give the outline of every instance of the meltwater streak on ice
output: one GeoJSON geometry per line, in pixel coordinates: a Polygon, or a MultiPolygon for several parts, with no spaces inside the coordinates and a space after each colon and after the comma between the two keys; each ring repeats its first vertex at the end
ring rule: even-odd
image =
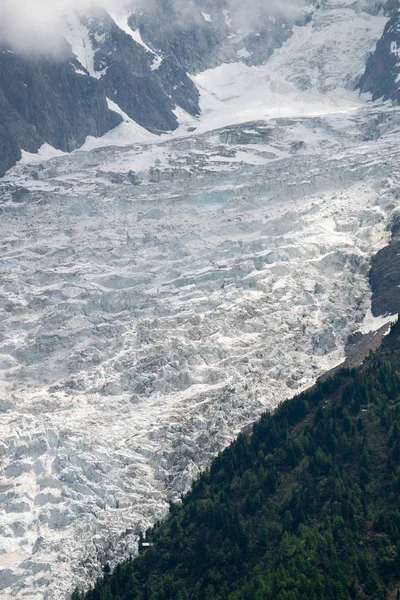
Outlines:
{"type": "Polygon", "coordinates": [[[0,586],[2,598],[59,599],[76,583],[85,585],[99,573],[101,562],[117,560],[134,549],[137,534],[165,512],[168,499],[177,499],[204,465],[245,425],[342,359],[344,342],[368,310],[368,258],[387,240],[386,224],[397,204],[395,193],[397,184],[399,112],[386,107],[353,109],[363,105],[354,93],[334,91],[352,85],[384,24],[382,17],[351,11],[343,1],[340,8],[329,2],[314,26],[300,29],[265,67],[224,66],[195,78],[202,85],[204,117],[189,124],[205,135],[189,136],[183,127],[174,137],[151,138],[129,119],[101,140],[87,140],[87,151],[56,157],[40,165],[18,165],[4,182],[1,204],[1,311],[0,366],[4,381],[0,432],[2,461],[0,531],[0,586]],[[226,127],[235,123],[268,117],[306,115],[321,115],[226,127]],[[6,190],[14,184],[31,190],[28,195],[20,189],[6,190]],[[343,35],[351,16],[352,30],[343,35]],[[252,112],[242,111],[247,102],[252,112]]]}

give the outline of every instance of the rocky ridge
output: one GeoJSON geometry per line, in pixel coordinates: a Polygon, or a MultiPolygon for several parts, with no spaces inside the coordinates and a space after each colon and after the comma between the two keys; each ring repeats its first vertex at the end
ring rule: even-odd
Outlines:
{"type": "Polygon", "coordinates": [[[199,114],[199,92],[189,75],[231,61],[242,60],[251,64],[261,64],[291,35],[293,23],[302,24],[307,20],[301,11],[293,20],[266,13],[253,31],[241,30],[242,25],[230,17],[229,5],[224,0],[210,5],[207,0],[197,0],[186,14],[171,0],[153,0],[140,12],[128,9],[122,14],[110,14],[102,9],[88,15],[67,14],[64,27],[65,47],[64,58],[55,60],[50,57],[29,58],[0,43],[0,106],[1,114],[0,145],[2,149],[0,164],[0,176],[21,158],[21,150],[35,153],[43,143],[68,152],[80,147],[88,135],[98,137],[121,122],[121,118],[109,109],[107,98],[116,103],[126,115],[148,130],[157,133],[177,129],[178,121],[175,112],[179,108],[194,116],[199,114]]]}
{"type": "Polygon", "coordinates": [[[359,87],[362,92],[367,92],[371,93],[373,99],[391,100],[397,102],[400,100],[400,86],[399,82],[400,68],[400,62],[399,58],[400,48],[400,6],[399,1],[395,0],[387,3],[384,7],[390,17],[383,32],[382,36],[377,43],[376,48],[371,54],[367,61],[365,72],[360,80],[359,87]]]}

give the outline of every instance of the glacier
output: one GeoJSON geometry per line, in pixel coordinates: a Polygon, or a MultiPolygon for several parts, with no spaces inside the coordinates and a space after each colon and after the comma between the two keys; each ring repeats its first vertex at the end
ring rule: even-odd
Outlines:
{"type": "Polygon", "coordinates": [[[103,148],[53,158],[43,163],[20,164],[2,181],[1,296],[2,316],[0,358],[3,386],[1,397],[1,531],[0,579],[5,597],[57,598],[71,590],[72,581],[84,585],[99,573],[100,564],[134,553],[137,535],[166,512],[168,505],[188,489],[193,478],[243,427],[344,359],[344,344],[369,309],[368,267],[370,255],[387,243],[389,218],[397,208],[397,182],[399,110],[375,107],[351,114],[249,123],[188,138],[124,148],[103,148]],[[374,117],[379,123],[381,136],[366,141],[374,117]]]}
{"type": "Polygon", "coordinates": [[[156,136],[140,128],[110,100],[110,105],[125,121],[101,139],[89,138],[83,150],[67,154],[43,147],[40,156],[24,153],[23,160],[0,180],[0,588],[1,598],[38,600],[67,598],[75,584],[86,588],[101,572],[101,566],[135,553],[138,535],[166,513],[169,501],[177,501],[212,457],[266,410],[311,384],[318,376],[344,360],[347,337],[370,322],[369,260],[388,241],[392,219],[398,214],[400,111],[387,103],[373,103],[351,90],[386,23],[384,16],[342,2],[326,2],[314,22],[299,28],[264,65],[225,64],[192,77],[201,90],[202,114],[198,119],[177,109],[181,126],[174,134],[156,136]]]}

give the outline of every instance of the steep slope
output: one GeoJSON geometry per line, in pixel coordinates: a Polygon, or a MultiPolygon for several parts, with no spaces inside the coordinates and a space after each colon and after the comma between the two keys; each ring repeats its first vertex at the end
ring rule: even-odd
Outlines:
{"type": "Polygon", "coordinates": [[[400,513],[398,503],[400,467],[400,327],[397,323],[379,352],[357,370],[346,371],[281,405],[274,415],[265,414],[249,435],[244,434],[214,460],[209,471],[201,476],[180,504],[171,506],[169,517],[147,532],[146,548],[141,540],[142,556],[135,561],[120,564],[111,575],[106,567],[104,578],[87,594],[74,593],[73,599],[100,600],[167,600],[171,599],[222,600],[297,600],[301,599],[348,600],[374,600],[398,597],[400,586],[400,513]]]}
{"type": "Polygon", "coordinates": [[[27,123],[17,111],[12,107],[0,88],[0,175],[2,175],[16,163],[21,157],[21,148],[25,148],[29,152],[36,152],[39,148],[41,144],[40,138],[36,133],[34,125],[27,123]]]}
{"type": "Polygon", "coordinates": [[[72,12],[65,15],[60,33],[66,49],[55,58],[30,56],[13,51],[4,42],[0,47],[0,88],[8,103],[1,102],[5,125],[0,129],[2,151],[0,176],[21,157],[21,150],[35,152],[44,142],[64,151],[71,151],[83,145],[87,136],[101,136],[121,121],[107,106],[107,97],[119,106],[123,112],[141,126],[155,133],[175,130],[178,126],[176,111],[178,107],[193,116],[199,116],[199,91],[189,75],[233,61],[243,60],[249,64],[261,64],[292,35],[293,25],[303,25],[309,17],[309,10],[295,10],[285,16],[275,14],[273,9],[262,12],[259,19],[246,24],[233,3],[222,0],[211,6],[208,0],[197,0],[185,10],[173,0],[152,0],[138,11],[134,1],[122,11],[111,4],[110,13],[100,9],[83,15],[72,12]]]}
{"type": "MultiPolygon", "coordinates": [[[[108,105],[124,122],[100,139],[88,138],[84,150],[47,160],[24,152],[22,161],[0,181],[0,375],[1,440],[0,587],[4,598],[59,600],[66,597],[74,581],[85,587],[96,579],[104,562],[114,563],[135,550],[138,533],[155,523],[209,462],[245,426],[343,359],[347,338],[362,326],[370,305],[368,274],[370,257],[388,242],[388,225],[398,205],[400,111],[395,107],[368,104],[352,90],[387,19],[367,7],[373,2],[321,2],[309,23],[295,26],[283,34],[282,19],[269,19],[251,27],[272,43],[279,27],[279,47],[265,64],[250,31],[236,34],[234,16],[218,3],[221,19],[208,1],[201,4],[202,45],[211,28],[225,27],[226,39],[210,33],[216,57],[211,68],[188,78],[185,71],[195,59],[192,46],[180,56],[161,54],[173,33],[161,31],[157,45],[127,15],[101,15],[71,24],[69,72],[108,96],[108,105]],[[176,134],[159,137],[140,127],[118,104],[141,114],[156,131],[178,101],[196,105],[193,82],[200,91],[201,116],[177,114],[185,123],[176,134]],[[115,102],[118,73],[128,67],[154,98],[162,98],[161,109],[147,97],[135,108],[133,87],[121,80],[121,99],[115,102]],[[229,47],[243,60],[217,66],[229,47]]],[[[20,137],[29,136],[30,150],[43,141],[24,120],[20,137]]],[[[66,122],[65,139],[74,128],[66,122]]]]}
{"type": "Polygon", "coordinates": [[[400,99],[400,61],[399,57],[400,53],[400,15],[399,10],[400,6],[399,1],[395,0],[388,3],[387,7],[390,18],[386,25],[382,36],[377,43],[376,48],[368,59],[365,72],[361,78],[359,84],[361,92],[371,92],[373,100],[392,100],[398,102],[400,99]]]}
{"type": "Polygon", "coordinates": [[[88,135],[100,136],[121,122],[121,118],[109,110],[105,97],[97,81],[79,74],[72,56],[68,62],[61,63],[45,58],[32,60],[4,49],[0,53],[0,99],[1,123],[0,143],[2,147],[0,162],[0,175],[21,158],[21,149],[34,153],[44,142],[66,151],[71,151],[82,145],[88,135]]]}
{"type": "Polygon", "coordinates": [[[163,59],[142,42],[139,31],[132,30],[128,24],[128,14],[111,16],[106,11],[98,11],[87,17],[70,16],[65,25],[65,37],[70,44],[73,52],[91,77],[97,79],[105,95],[118,104],[123,111],[140,125],[154,132],[173,130],[178,124],[174,111],[178,104],[190,113],[198,115],[198,93],[193,83],[184,70],[173,59],[163,59]]]}
{"type": "Polygon", "coordinates": [[[1,61],[0,78],[0,86],[10,105],[15,106],[23,119],[34,126],[37,136],[52,145],[67,151],[71,151],[82,145],[88,135],[102,136],[110,127],[115,126],[122,121],[116,114],[109,111],[107,104],[98,84],[94,79],[83,77],[76,72],[77,66],[72,63],[65,64],[43,59],[33,61],[19,57],[16,53],[5,52],[1,61]]]}
{"type": "MultiPolygon", "coordinates": [[[[199,115],[199,93],[188,74],[235,59],[236,53],[229,39],[234,36],[226,23],[226,4],[212,9],[214,20],[194,4],[184,15],[171,1],[163,0],[147,4],[146,10],[136,14],[133,8],[112,15],[100,10],[88,15],[67,14],[62,32],[70,49],[65,50],[65,59],[27,58],[3,46],[0,55],[0,89],[6,98],[2,103],[3,125],[0,131],[2,150],[0,166],[0,176],[21,157],[21,150],[35,152],[43,142],[65,151],[74,150],[83,144],[87,136],[100,136],[117,125],[120,119],[108,109],[106,101],[107,96],[138,124],[153,132],[170,131],[177,128],[178,123],[174,110],[178,106],[193,115],[199,115]],[[147,42],[142,41],[142,33],[147,42]]],[[[270,30],[270,47],[277,47],[284,38],[280,32],[277,39],[270,30]]]]}

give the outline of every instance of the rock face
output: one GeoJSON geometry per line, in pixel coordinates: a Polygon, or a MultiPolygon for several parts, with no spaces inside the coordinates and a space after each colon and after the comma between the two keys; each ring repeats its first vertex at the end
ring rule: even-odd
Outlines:
{"type": "Polygon", "coordinates": [[[229,62],[241,60],[252,65],[263,63],[292,33],[293,23],[304,24],[306,20],[302,12],[290,18],[276,17],[268,12],[262,14],[256,25],[245,25],[239,10],[230,11],[230,4],[225,0],[212,3],[207,0],[196,0],[186,12],[172,0],[151,0],[139,14],[132,10],[117,16],[101,11],[82,17],[72,14],[65,16],[65,58],[56,62],[48,58],[28,59],[3,46],[0,50],[0,177],[21,157],[21,149],[35,153],[44,142],[64,151],[70,151],[80,147],[88,136],[100,136],[117,125],[122,119],[108,108],[107,97],[112,101],[130,118],[149,131],[156,133],[174,130],[179,124],[174,110],[179,107],[193,116],[199,115],[199,91],[189,75],[229,62]]]}
{"type": "Polygon", "coordinates": [[[2,50],[0,56],[0,146],[2,150],[0,158],[0,172],[1,174],[21,157],[21,148],[34,153],[44,141],[61,150],[71,151],[82,145],[88,135],[99,136],[121,122],[121,117],[109,110],[104,94],[98,82],[94,79],[77,73],[76,61],[71,57],[70,62],[55,62],[48,59],[30,60],[10,51],[2,50]]]}
{"type": "Polygon", "coordinates": [[[294,25],[305,25],[310,18],[308,12],[300,10],[284,15],[275,13],[273,7],[259,5],[257,12],[249,20],[250,6],[240,8],[237,2],[226,0],[198,0],[190,5],[186,11],[173,0],[150,0],[144,12],[131,16],[129,22],[131,27],[139,30],[144,41],[158,53],[171,59],[189,73],[197,73],[224,63],[240,59],[250,65],[259,65],[269,58],[275,49],[280,47],[292,34],[294,25]]]}
{"type": "Polygon", "coordinates": [[[370,281],[372,292],[372,312],[374,316],[389,314],[396,314],[400,313],[400,238],[398,235],[393,237],[390,243],[373,257],[371,262],[370,281]]]}
{"type": "Polygon", "coordinates": [[[150,131],[157,132],[176,129],[178,122],[173,111],[178,104],[193,115],[199,114],[198,98],[198,91],[186,72],[170,59],[164,61],[157,55],[133,39],[134,31],[130,35],[120,29],[108,13],[102,12],[84,21],[94,53],[93,74],[99,77],[99,81],[105,95],[116,103],[131,118],[150,131]]]}
{"type": "Polygon", "coordinates": [[[399,2],[396,0],[390,3],[389,13],[391,17],[384,30],[382,37],[378,42],[375,50],[368,59],[365,72],[361,78],[359,84],[360,92],[371,92],[373,100],[378,99],[400,101],[400,82],[399,78],[400,70],[400,23],[399,2]]]}
{"type": "Polygon", "coordinates": [[[199,72],[236,58],[235,53],[231,45],[227,43],[227,36],[231,32],[224,13],[227,3],[219,1],[215,2],[212,6],[208,3],[199,1],[192,5],[185,11],[172,0],[150,0],[146,11],[138,15],[133,15],[130,19],[131,27],[139,29],[145,42],[163,56],[172,57],[175,62],[187,71],[192,72],[199,72]]]}
{"type": "Polygon", "coordinates": [[[40,139],[35,130],[34,126],[26,122],[18,112],[9,102],[0,88],[0,175],[4,174],[7,170],[21,158],[21,148],[23,147],[32,152],[36,151],[40,145],[40,139]]]}
{"type": "MultiPolygon", "coordinates": [[[[383,248],[372,258],[369,278],[372,295],[371,304],[372,314],[376,316],[389,314],[396,315],[400,313],[400,213],[396,209],[393,214],[388,228],[391,233],[391,238],[387,246],[383,248]]],[[[388,180],[388,189],[391,189],[394,197],[398,199],[398,184],[396,176],[388,180]]],[[[383,192],[383,197],[385,197],[387,190],[383,192]]]]}

